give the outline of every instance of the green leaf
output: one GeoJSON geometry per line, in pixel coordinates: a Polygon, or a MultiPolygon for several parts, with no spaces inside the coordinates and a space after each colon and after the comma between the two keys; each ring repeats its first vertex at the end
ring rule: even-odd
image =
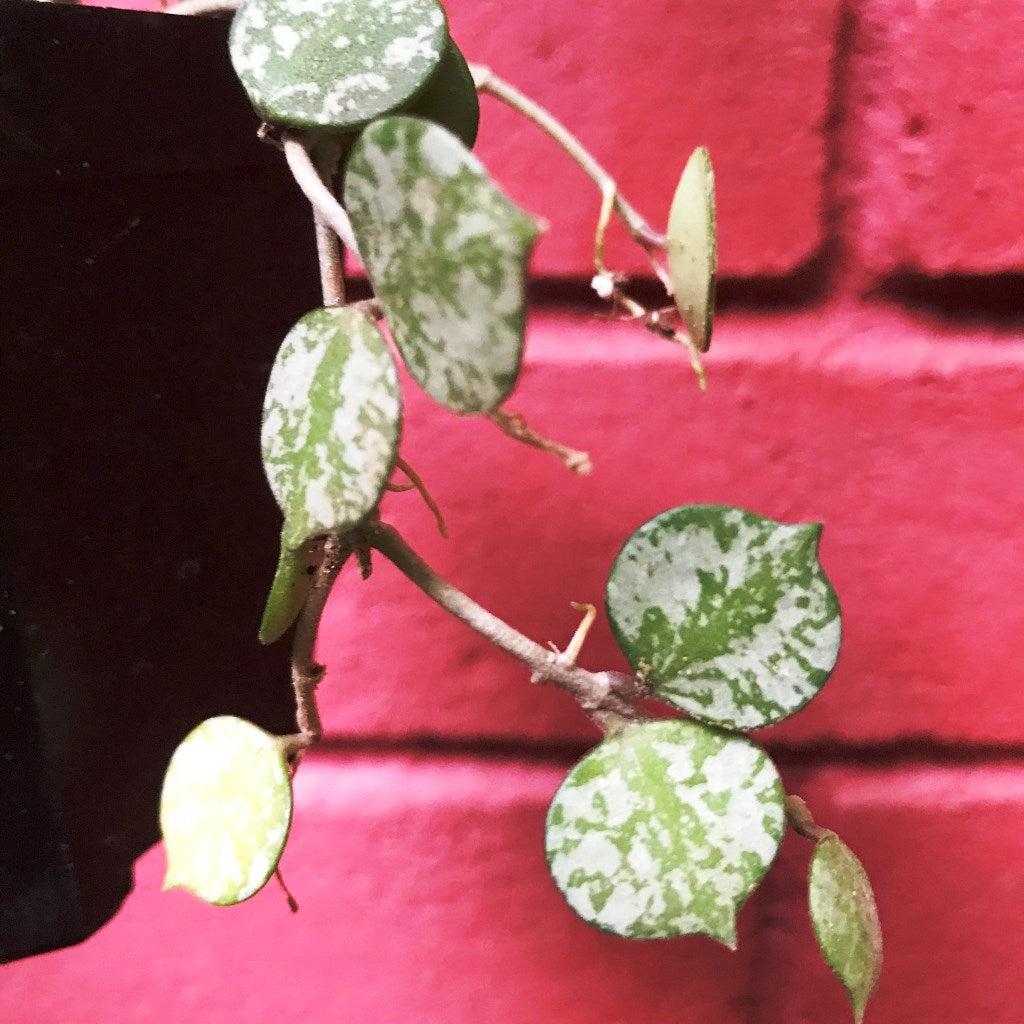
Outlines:
{"type": "Polygon", "coordinates": [[[454,135],[440,127],[414,118],[396,117],[373,122],[361,135],[348,162],[345,190],[346,202],[367,273],[384,308],[396,343],[414,378],[436,400],[457,413],[481,413],[497,407],[512,390],[519,372],[525,323],[524,264],[540,229],[534,220],[514,205],[491,182],[481,164],[454,135]]]}
{"type": "Polygon", "coordinates": [[[289,831],[292,812],[292,794],[288,764],[280,741],[247,721],[227,715],[203,721],[177,747],[164,778],[159,817],[167,854],[167,872],[163,888],[183,887],[209,903],[228,906],[246,900],[262,888],[277,868],[289,831]]]}
{"type": "Polygon", "coordinates": [[[717,262],[715,200],[713,172],[707,148],[699,147],[692,154],[683,171],[670,208],[667,237],[667,262],[676,305],[695,346],[702,353],[710,347],[717,262]]]}
{"type": "Polygon", "coordinates": [[[253,0],[244,0],[233,20],[228,43],[233,66],[255,109],[269,122],[287,127],[345,131],[400,107],[425,85],[440,61],[448,36],[445,13],[436,0],[253,0]]]}
{"type": "Polygon", "coordinates": [[[265,645],[273,644],[285,634],[295,621],[312,587],[313,574],[322,552],[322,543],[308,542],[295,551],[282,546],[276,571],[264,612],[259,632],[259,642],[265,645]]]}
{"type": "Polygon", "coordinates": [[[465,58],[453,40],[449,37],[440,63],[421,93],[402,108],[403,113],[429,120],[447,129],[457,136],[467,148],[472,148],[476,141],[479,124],[479,104],[476,86],[465,58]]]}
{"type": "Polygon", "coordinates": [[[737,910],[761,880],[776,855],[784,829],[784,796],[778,775],[767,755],[750,740],[687,719],[636,724],[608,739],[577,764],[556,793],[547,816],[546,847],[550,873],[571,908],[586,921],[603,930],[629,938],[659,938],[701,933],[735,948],[737,910]]]}
{"type": "Polygon", "coordinates": [[[834,833],[818,843],[811,861],[809,883],[809,903],[811,919],[818,942],[826,961],[848,991],[856,1021],[861,1022],[868,1001],[878,985],[882,966],[882,937],[875,899],[869,880],[859,860],[834,833]]]}
{"type": "Polygon", "coordinates": [[[747,729],[773,724],[796,712],[819,692],[835,665],[842,635],[837,597],[816,558],[821,525],[785,525],[740,509],[710,504],[680,507],[652,519],[633,534],[614,561],[605,599],[612,629],[622,650],[636,670],[646,666],[647,678],[657,696],[699,718],[732,728],[747,729]]]}
{"type": "Polygon", "coordinates": [[[375,323],[353,307],[318,309],[302,318],[286,337],[271,372],[264,405],[262,436],[263,463],[270,486],[286,518],[281,543],[292,551],[311,538],[333,531],[349,530],[377,506],[397,455],[401,421],[401,399],[394,361],[375,323]]]}

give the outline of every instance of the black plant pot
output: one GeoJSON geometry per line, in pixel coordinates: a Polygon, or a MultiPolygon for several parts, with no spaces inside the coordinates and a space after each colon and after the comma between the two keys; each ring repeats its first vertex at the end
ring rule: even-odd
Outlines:
{"type": "Polygon", "coordinates": [[[160,779],[173,748],[194,724],[215,713],[240,713],[275,731],[290,731],[292,716],[285,651],[259,648],[255,635],[273,567],[280,519],[262,477],[257,444],[262,393],[275,349],[291,323],[318,302],[310,215],[276,154],[254,141],[257,122],[229,68],[223,22],[31,3],[0,3],[0,540],[0,962],[78,942],[110,918],[130,889],[133,860],[156,840],[160,779]]]}

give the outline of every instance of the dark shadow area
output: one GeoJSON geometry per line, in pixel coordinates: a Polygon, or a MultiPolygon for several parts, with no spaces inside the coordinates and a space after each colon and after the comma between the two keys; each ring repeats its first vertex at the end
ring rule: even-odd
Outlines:
{"type": "Polygon", "coordinates": [[[158,798],[164,770],[174,746],[201,720],[217,713],[236,713],[278,733],[295,728],[286,650],[260,648],[256,634],[274,564],[281,519],[264,481],[258,446],[262,398],[274,351],[293,321],[320,302],[309,212],[278,155],[253,141],[257,122],[229,67],[224,23],[111,10],[5,2],[0,20],[0,231],[8,250],[0,269],[0,573],[4,599],[0,672],[0,961],[79,942],[112,916],[131,887],[133,860],[158,838],[158,798]]]}
{"type": "Polygon", "coordinates": [[[937,277],[906,273],[892,276],[875,288],[869,297],[902,306],[922,318],[938,323],[962,326],[987,326],[1002,330],[1019,332],[1024,326],[1024,273],[1005,273],[981,276],[961,275],[937,277]]]}

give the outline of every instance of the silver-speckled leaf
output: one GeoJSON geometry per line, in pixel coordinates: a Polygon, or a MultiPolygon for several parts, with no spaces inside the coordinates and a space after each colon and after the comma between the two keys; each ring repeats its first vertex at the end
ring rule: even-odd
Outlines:
{"type": "Polygon", "coordinates": [[[312,587],[313,575],[323,550],[323,544],[311,540],[296,550],[282,546],[277,567],[265,608],[259,631],[259,641],[265,645],[273,644],[284,635],[295,621],[312,587]]]}
{"type": "Polygon", "coordinates": [[[211,904],[226,905],[242,902],[260,890],[276,869],[288,835],[292,812],[292,790],[285,754],[279,741],[247,721],[224,715],[204,721],[185,738],[174,753],[164,779],[160,809],[160,822],[167,854],[167,871],[163,888],[183,887],[211,904]]]}
{"type": "Polygon", "coordinates": [[[676,305],[693,342],[699,351],[707,351],[711,340],[717,259],[714,181],[710,157],[706,148],[698,147],[685,166],[670,208],[667,237],[667,262],[676,305]]]}
{"type": "Polygon", "coordinates": [[[776,855],[784,829],[784,796],[777,772],[765,752],[747,739],[689,719],[637,724],[608,739],[577,764],[556,793],[547,816],[546,851],[552,877],[571,908],[587,922],[603,930],[629,938],[665,938],[697,933],[709,935],[734,949],[736,940],[735,913],[756,887],[776,855]]]}
{"type": "Polygon", "coordinates": [[[232,64],[255,109],[270,123],[291,127],[345,131],[399,107],[423,87],[440,61],[448,36],[446,18],[438,0],[244,0],[233,20],[229,41],[232,64]]]}
{"type": "Polygon", "coordinates": [[[814,930],[826,961],[848,991],[856,1021],[862,1020],[866,1004],[877,987],[882,969],[882,936],[874,895],[868,878],[857,857],[837,836],[831,835],[818,843],[811,861],[809,883],[809,908],[814,930]]]}
{"type": "Polygon", "coordinates": [[[401,401],[395,363],[375,323],[356,308],[317,309],[303,317],[287,335],[272,369],[265,398],[262,433],[263,463],[270,486],[286,518],[281,541],[285,548],[294,549],[310,539],[330,531],[350,529],[376,507],[392,469],[398,448],[401,420],[401,401]]]}
{"type": "Polygon", "coordinates": [[[453,134],[438,126],[415,118],[395,117],[375,121],[361,135],[348,161],[345,197],[360,251],[373,287],[384,307],[394,339],[415,379],[436,400],[459,414],[491,411],[507,397],[518,377],[525,323],[524,264],[539,231],[537,223],[512,203],[493,185],[481,164],[453,134]]]}
{"type": "Polygon", "coordinates": [[[732,728],[749,729],[776,723],[799,710],[820,691],[835,665],[842,636],[838,600],[816,557],[821,525],[785,525],[740,509],[710,504],[680,507],[652,519],[633,534],[614,561],[605,599],[612,629],[622,650],[635,668],[647,667],[647,677],[657,696],[699,718],[732,728]]]}
{"type": "Polygon", "coordinates": [[[479,101],[475,83],[464,56],[455,43],[449,37],[440,63],[423,90],[402,108],[402,113],[432,121],[451,131],[471,150],[475,143],[479,126],[479,101]]]}

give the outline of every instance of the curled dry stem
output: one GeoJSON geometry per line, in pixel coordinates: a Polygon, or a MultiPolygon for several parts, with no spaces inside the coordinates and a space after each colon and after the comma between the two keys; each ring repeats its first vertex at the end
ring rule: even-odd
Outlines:
{"type": "Polygon", "coordinates": [[[799,796],[787,795],[785,799],[785,812],[787,821],[794,832],[815,843],[820,842],[835,835],[832,831],[821,827],[816,824],[806,803],[799,796]]]}
{"type": "Polygon", "coordinates": [[[387,558],[420,589],[444,609],[494,644],[526,665],[536,679],[552,682],[568,692],[581,706],[585,714],[605,732],[615,731],[632,722],[643,720],[648,716],[622,695],[618,672],[595,673],[562,663],[559,655],[532,641],[492,614],[438,575],[409,547],[394,528],[382,523],[371,523],[361,528],[364,541],[387,558]]]}
{"type": "Polygon", "coordinates": [[[499,408],[487,413],[487,418],[509,437],[554,456],[562,462],[570,472],[579,475],[589,475],[594,468],[588,453],[574,449],[544,437],[532,428],[521,414],[509,412],[499,408]]]}
{"type": "Polygon", "coordinates": [[[666,246],[666,236],[654,230],[642,216],[619,192],[613,177],[566,127],[548,111],[497,75],[488,67],[471,63],[470,68],[478,92],[491,95],[519,113],[551,137],[597,186],[603,196],[611,196],[611,204],[636,242],[647,250],[663,251],[666,246]]]}
{"type": "Polygon", "coordinates": [[[408,486],[398,485],[389,485],[390,489],[400,491],[412,489],[417,490],[425,504],[434,516],[438,531],[443,538],[449,539],[449,532],[442,511],[427,489],[422,479],[402,457],[398,456],[396,460],[396,466],[407,478],[409,482],[408,486]]]}

